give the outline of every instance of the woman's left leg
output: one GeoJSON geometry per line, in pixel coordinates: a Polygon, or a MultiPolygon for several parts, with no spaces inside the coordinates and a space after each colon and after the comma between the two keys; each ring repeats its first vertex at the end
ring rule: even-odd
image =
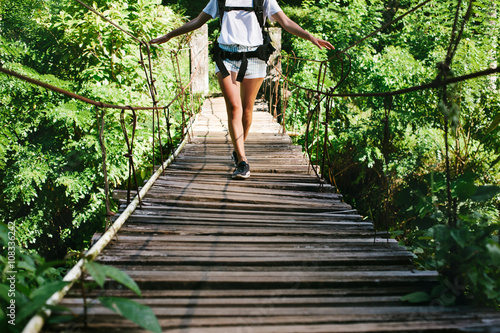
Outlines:
{"type": "Polygon", "coordinates": [[[253,111],[256,98],[259,90],[263,82],[264,78],[256,78],[254,79],[243,79],[243,80],[240,86],[240,93],[243,112],[242,122],[244,133],[244,141],[245,141],[249,133],[253,118],[253,111]]]}

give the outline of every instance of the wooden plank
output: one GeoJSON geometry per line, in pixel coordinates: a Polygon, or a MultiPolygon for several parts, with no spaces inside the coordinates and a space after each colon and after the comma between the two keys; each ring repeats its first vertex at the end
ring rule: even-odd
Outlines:
{"type": "MultiPolygon", "coordinates": [[[[218,209],[224,209],[226,208],[234,210],[249,211],[257,210],[266,211],[283,211],[284,205],[280,203],[271,203],[267,204],[264,202],[251,204],[229,201],[225,202],[217,201],[212,202],[208,201],[184,200],[163,199],[149,196],[143,204],[145,206],[161,205],[179,207],[190,207],[218,209]]],[[[294,205],[286,205],[287,211],[296,212],[309,212],[314,213],[321,212],[325,213],[330,212],[349,210],[353,207],[349,205],[341,202],[328,204],[328,203],[321,205],[308,205],[306,200],[302,202],[299,202],[294,205]]]]}
{"type": "MultiPolygon", "coordinates": [[[[225,193],[233,193],[231,194],[241,193],[242,182],[233,182],[227,185],[208,183],[207,184],[203,183],[201,184],[190,181],[172,181],[168,182],[159,180],[151,193],[156,193],[166,191],[170,191],[174,192],[177,190],[181,189],[185,192],[186,190],[197,191],[214,191],[218,192],[225,191],[225,193]]],[[[321,191],[314,192],[312,191],[287,190],[279,189],[273,189],[262,187],[247,187],[245,189],[245,194],[264,194],[271,195],[275,197],[286,197],[313,198],[329,200],[338,200],[341,196],[331,192],[321,191]]]]}
{"type": "MultiPolygon", "coordinates": [[[[181,319],[171,325],[183,327],[163,330],[163,332],[170,333],[223,333],[246,332],[273,333],[320,333],[343,332],[347,333],[354,332],[402,332],[403,327],[405,332],[456,332],[463,331],[463,327],[471,327],[476,328],[475,332],[497,332],[486,329],[494,325],[498,325],[498,321],[495,323],[481,323],[479,319],[468,319],[457,321],[456,319],[448,320],[403,320],[398,322],[352,323],[333,324],[328,322],[324,324],[320,323],[313,323],[306,325],[311,320],[306,320],[304,324],[299,324],[302,317],[297,317],[293,316],[291,325],[284,323],[280,325],[259,325],[260,318],[253,325],[247,322],[234,323],[234,317],[232,324],[213,327],[213,325],[208,324],[204,324],[200,327],[193,325],[186,327],[185,324],[191,324],[191,320],[181,319]]],[[[110,324],[102,330],[92,327],[91,332],[114,332],[123,330],[125,328],[116,328],[110,324]]],[[[129,327],[126,331],[132,333],[139,332],[144,333],[145,331],[136,327],[129,327]]],[[[262,318],[267,318],[263,314],[262,318]]]]}
{"type": "Polygon", "coordinates": [[[435,282],[437,278],[437,272],[419,271],[375,271],[351,272],[347,271],[343,272],[323,272],[293,271],[288,274],[283,274],[283,272],[267,271],[263,272],[243,271],[240,272],[236,271],[231,272],[223,271],[204,271],[200,272],[186,271],[136,271],[130,270],[125,272],[131,276],[137,283],[142,284],[147,283],[155,285],[173,283],[199,283],[230,284],[234,283],[241,284],[265,284],[282,283],[286,284],[311,283],[321,283],[330,285],[364,283],[378,284],[383,283],[396,283],[435,282]]]}
{"type": "Polygon", "coordinates": [[[150,216],[171,216],[169,215],[181,216],[185,214],[189,216],[197,216],[197,213],[207,217],[228,216],[232,216],[245,214],[257,218],[261,216],[265,216],[269,220],[277,219],[278,220],[294,219],[301,220],[315,220],[319,221],[328,220],[338,220],[336,219],[361,221],[362,217],[358,215],[356,211],[351,209],[347,210],[337,210],[330,212],[317,212],[313,213],[309,212],[305,213],[301,212],[288,211],[273,211],[271,215],[268,211],[256,210],[245,210],[245,211],[227,208],[223,210],[207,208],[169,206],[165,205],[161,206],[147,205],[141,209],[137,209],[133,216],[139,216],[143,215],[150,216]]]}
{"type": "Polygon", "coordinates": [[[321,244],[341,244],[346,246],[360,244],[371,244],[375,243],[382,244],[398,244],[394,239],[386,239],[370,237],[334,238],[336,237],[318,237],[306,236],[302,237],[284,236],[223,236],[207,235],[203,236],[181,235],[170,235],[160,234],[152,236],[143,234],[129,235],[123,235],[119,234],[117,240],[119,241],[129,239],[140,241],[150,241],[154,239],[159,242],[176,242],[181,243],[183,242],[204,244],[219,244],[223,243],[232,244],[239,244],[243,243],[252,244],[304,244],[308,245],[321,244]]]}

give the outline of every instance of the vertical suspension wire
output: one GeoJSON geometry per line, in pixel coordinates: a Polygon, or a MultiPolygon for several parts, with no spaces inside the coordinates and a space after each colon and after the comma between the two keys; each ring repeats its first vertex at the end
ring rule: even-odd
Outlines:
{"type": "MultiPolygon", "coordinates": [[[[172,56],[171,58],[177,84],[177,89],[180,95],[183,91],[183,86],[181,78],[181,74],[179,58],[178,53],[181,51],[175,51],[177,52],[172,52],[172,56]]],[[[184,97],[186,96],[183,96],[179,97],[179,103],[181,110],[181,118],[182,116],[181,125],[181,135],[183,139],[186,133],[185,131],[186,125],[186,113],[184,107],[184,97]]]]}
{"type": "MultiPolygon", "coordinates": [[[[274,117],[276,122],[279,123],[279,117],[283,117],[281,110],[281,100],[282,96],[280,96],[280,91],[281,93],[280,87],[280,83],[279,79],[275,79],[273,80],[274,84],[274,87],[270,87],[274,89],[274,94],[275,98],[273,103],[272,103],[274,111],[275,116],[274,117]]],[[[284,135],[284,133],[281,134],[284,135]]]]}
{"type": "MultiPolygon", "coordinates": [[[[282,111],[281,98],[282,100],[283,96],[281,93],[280,86],[280,79],[278,75],[274,75],[271,81],[270,87],[270,91],[274,89],[274,95],[275,97],[273,102],[272,100],[273,113],[274,113],[273,117],[277,123],[280,123],[279,118],[280,117],[281,117],[283,122],[283,118],[284,119],[282,111]]],[[[281,67],[281,58],[279,55],[277,58],[277,63],[278,67],[281,67]]],[[[284,135],[284,129],[281,134],[284,135]]]]}
{"type": "MultiPolygon", "coordinates": [[[[324,175],[325,175],[325,160],[327,153],[328,133],[329,117],[331,108],[331,104],[332,100],[331,97],[327,97],[325,107],[325,120],[321,123],[324,127],[323,149],[321,159],[321,168],[320,170],[322,179],[325,179],[324,175]]],[[[320,67],[318,71],[318,81],[317,90],[321,92],[324,88],[325,83],[327,74],[327,69],[328,67],[326,62],[321,62],[320,67]]],[[[320,121],[321,113],[318,117],[319,121],[320,121]]],[[[318,164],[319,162],[319,154],[318,156],[318,164]]],[[[319,139],[318,141],[318,148],[319,146],[319,139]]]]}
{"type": "Polygon", "coordinates": [[[321,171],[321,175],[323,179],[326,179],[325,175],[326,169],[326,162],[327,158],[329,161],[328,147],[330,142],[329,139],[329,122],[330,122],[333,105],[333,97],[327,97],[325,103],[325,120],[324,125],[325,131],[324,135],[323,150],[322,162],[321,171]]]}
{"type": "Polygon", "coordinates": [[[102,162],[102,168],[104,180],[105,203],[106,215],[106,223],[105,230],[107,230],[111,223],[111,216],[115,215],[111,210],[110,200],[109,195],[109,185],[107,169],[107,157],[104,136],[105,121],[106,109],[103,107],[100,108],[96,106],[96,113],[98,129],[98,136],[101,150],[102,162]]]}
{"type": "MultiPolygon", "coordinates": [[[[158,142],[160,153],[162,172],[164,176],[165,174],[164,162],[165,158],[163,152],[163,148],[161,132],[160,117],[158,106],[158,102],[156,98],[157,94],[157,91],[155,83],[156,81],[153,77],[151,52],[148,44],[142,41],[142,45],[146,48],[147,53],[148,65],[147,71],[144,64],[144,69],[146,73],[146,76],[148,80],[150,91],[154,109],[153,113],[156,113],[156,121],[158,129],[158,142]]],[[[154,115],[153,117],[153,127],[154,125],[154,115]]]]}
{"type": "MultiPolygon", "coordinates": [[[[155,104],[155,99],[152,86],[150,80],[149,81],[148,71],[145,64],[144,57],[142,49],[142,43],[143,42],[139,43],[139,49],[140,59],[139,63],[141,66],[145,74],[147,88],[153,100],[153,104],[155,104]]],[[[152,152],[151,156],[152,160],[152,172],[150,173],[154,174],[155,170],[155,147],[156,149],[155,140],[155,112],[153,109],[152,114],[152,152]]]]}
{"type": "Polygon", "coordinates": [[[125,120],[125,109],[122,110],[120,116],[120,121],[125,140],[127,147],[127,153],[123,156],[129,159],[129,164],[128,184],[127,189],[127,205],[130,204],[131,198],[131,189],[132,175],[134,180],[138,199],[139,201],[140,209],[142,209],[142,201],[140,195],[139,189],[135,167],[134,163],[133,154],[135,134],[137,122],[137,116],[135,110],[132,106],[128,106],[132,113],[132,132],[130,140],[128,134],[126,127],[125,120]]]}
{"type": "Polygon", "coordinates": [[[165,122],[166,122],[167,130],[168,144],[171,151],[173,148],[173,140],[171,134],[170,114],[170,107],[167,106],[163,108],[164,112],[165,122]]]}
{"type": "MultiPolygon", "coordinates": [[[[295,106],[293,111],[294,115],[293,122],[293,126],[292,130],[295,132],[298,131],[299,130],[300,132],[300,128],[297,130],[296,125],[297,121],[298,105],[298,95],[299,94],[295,95],[295,106]]],[[[288,61],[287,63],[287,67],[288,73],[287,71],[286,76],[284,81],[286,84],[286,88],[288,92],[289,86],[289,82],[288,77],[292,69],[293,68],[294,68],[297,62],[294,58],[293,65],[294,66],[290,66],[288,61]]],[[[288,101],[288,97],[286,100],[288,101]]]]}
{"type": "MultiPolygon", "coordinates": [[[[384,163],[383,174],[385,179],[386,187],[386,191],[384,203],[384,210],[385,214],[384,221],[384,228],[388,233],[390,226],[390,218],[389,220],[390,212],[390,206],[391,187],[390,189],[392,176],[391,178],[389,171],[389,161],[390,157],[389,154],[390,132],[390,114],[393,107],[393,96],[386,96],[384,99],[384,118],[382,121],[384,125],[383,134],[382,151],[384,158],[384,163]]],[[[387,237],[387,242],[389,241],[389,237],[387,237]]]]}
{"type": "Polygon", "coordinates": [[[155,145],[156,135],[155,128],[158,127],[158,143],[159,147],[162,171],[163,175],[165,175],[165,170],[163,162],[164,160],[163,147],[161,134],[160,113],[159,115],[158,102],[156,98],[157,92],[155,83],[156,81],[153,76],[152,65],[151,51],[149,46],[150,45],[142,41],[141,42],[139,47],[141,60],[140,62],[144,71],[148,88],[152,101],[154,109],[152,116],[152,137],[153,150],[152,155],[153,161],[152,172],[155,173],[155,145]],[[146,67],[143,55],[142,46],[146,49],[148,64],[146,67]]]}
{"type": "Polygon", "coordinates": [[[158,130],[158,143],[160,152],[161,162],[160,164],[162,169],[162,175],[165,176],[164,160],[163,147],[161,137],[160,115],[158,109],[156,109],[153,111],[156,115],[156,118],[158,130]]]}
{"type": "MultiPolygon", "coordinates": [[[[281,95],[282,97],[281,102],[282,130],[283,135],[287,132],[286,123],[288,119],[288,115],[287,113],[290,96],[288,94],[288,80],[284,79],[282,84],[280,85],[281,89],[281,95]]],[[[284,72],[286,74],[278,75],[280,78],[278,81],[279,83],[281,81],[281,76],[283,75],[287,78],[290,72],[290,66],[289,64],[290,58],[287,57],[286,66],[284,72]]],[[[297,108],[294,108],[294,116],[292,119],[292,132],[295,132],[295,121],[297,108]]],[[[280,54],[279,59],[279,63],[283,63],[282,57],[280,54]]]]}

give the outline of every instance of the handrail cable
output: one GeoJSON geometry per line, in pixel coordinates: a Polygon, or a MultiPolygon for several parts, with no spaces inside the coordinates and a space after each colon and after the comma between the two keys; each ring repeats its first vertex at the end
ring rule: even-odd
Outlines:
{"type": "MultiPolygon", "coordinates": [[[[67,96],[101,108],[124,109],[130,109],[130,106],[114,105],[93,100],[83,96],[77,94],[49,84],[26,76],[8,69],[4,68],[0,62],[0,71],[6,74],[42,87],[67,96]]],[[[134,109],[137,110],[150,110],[161,109],[164,107],[143,107],[135,106],[134,109]]]]}
{"type": "MultiPolygon", "coordinates": [[[[88,98],[52,85],[29,77],[6,68],[0,62],[0,71],[6,74],[28,82],[67,96],[84,102],[99,107],[117,109],[127,109],[129,110],[131,106],[115,105],[93,100],[88,98]]],[[[167,105],[163,106],[150,107],[132,106],[136,110],[158,110],[168,108],[181,96],[192,83],[195,76],[193,73],[190,80],[182,89],[167,105]]]]}

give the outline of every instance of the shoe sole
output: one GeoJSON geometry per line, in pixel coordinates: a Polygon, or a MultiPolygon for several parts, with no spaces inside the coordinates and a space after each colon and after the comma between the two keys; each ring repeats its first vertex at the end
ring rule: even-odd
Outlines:
{"type": "Polygon", "coordinates": [[[245,175],[239,174],[232,176],[232,179],[246,179],[250,177],[250,172],[249,172],[245,175]]]}

